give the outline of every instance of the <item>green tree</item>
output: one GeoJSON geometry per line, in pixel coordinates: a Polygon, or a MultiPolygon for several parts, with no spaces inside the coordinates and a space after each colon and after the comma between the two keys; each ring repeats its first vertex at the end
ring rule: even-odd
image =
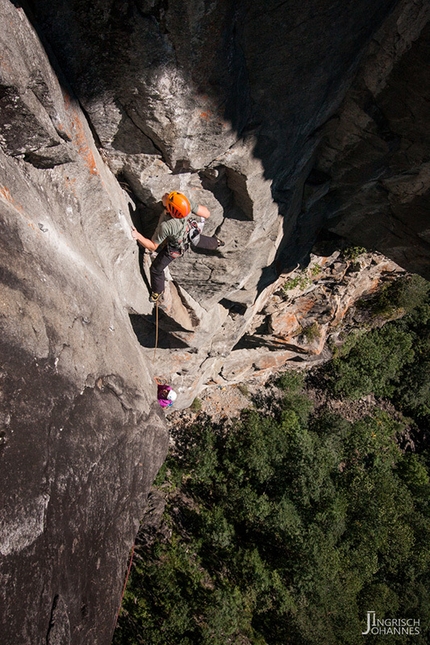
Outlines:
{"type": "MultiPolygon", "coordinates": [[[[304,389],[304,378],[297,374],[287,374],[278,381],[279,393],[272,401],[265,400],[264,412],[247,411],[229,427],[204,422],[175,432],[175,451],[168,457],[161,489],[167,491],[166,522],[172,536],[148,546],[142,537],[114,640],[115,645],[201,644],[236,643],[246,645],[356,645],[363,629],[366,611],[376,608],[384,616],[426,617],[428,612],[430,565],[429,455],[424,448],[420,455],[402,453],[397,439],[404,431],[404,423],[381,412],[352,423],[334,414],[316,413],[304,389]]],[[[407,355],[411,350],[405,328],[383,333],[374,344],[387,357],[381,338],[390,345],[402,343],[407,355]]],[[[378,380],[381,390],[389,391],[404,360],[395,359],[378,380]]],[[[356,353],[341,359],[360,365],[356,353]]]]}

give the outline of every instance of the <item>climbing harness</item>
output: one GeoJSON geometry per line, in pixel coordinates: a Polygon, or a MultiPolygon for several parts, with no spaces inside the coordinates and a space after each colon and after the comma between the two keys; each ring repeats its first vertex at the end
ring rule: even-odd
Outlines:
{"type": "Polygon", "coordinates": [[[201,232],[197,223],[193,220],[185,223],[183,234],[181,239],[175,242],[171,242],[167,244],[167,249],[169,256],[173,259],[183,256],[190,246],[194,248],[199,244],[201,232]]]}
{"type": "Polygon", "coordinates": [[[169,256],[173,259],[177,259],[177,258],[182,256],[187,249],[187,247],[183,246],[177,246],[168,243],[167,246],[167,251],[169,256]]]}
{"type": "Polygon", "coordinates": [[[193,219],[189,224],[187,235],[189,241],[192,247],[193,247],[197,246],[200,240],[201,231],[197,223],[193,219]]]}

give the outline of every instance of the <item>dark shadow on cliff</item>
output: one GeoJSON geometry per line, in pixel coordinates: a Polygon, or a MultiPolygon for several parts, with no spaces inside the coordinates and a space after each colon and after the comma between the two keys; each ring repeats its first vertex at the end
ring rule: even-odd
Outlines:
{"type": "MultiPolygon", "coordinates": [[[[84,103],[110,93],[118,97],[118,108],[128,111],[135,91],[133,84],[139,82],[139,74],[151,71],[152,78],[173,65],[193,92],[210,97],[217,108],[217,116],[231,123],[239,137],[253,135],[255,139],[254,155],[262,160],[267,178],[276,182],[276,188],[284,185],[293,174],[309,139],[339,104],[363,50],[382,21],[396,4],[397,0],[372,1],[316,0],[306,3],[245,0],[224,4],[198,16],[188,16],[172,1],[168,6],[162,1],[147,3],[137,0],[118,2],[95,1],[89,4],[74,0],[24,0],[15,4],[24,8],[39,34],[48,38],[63,71],[84,103]],[[207,36],[199,44],[196,39],[197,34],[207,36]]],[[[137,125],[133,130],[137,147],[138,129],[137,125]]]]}
{"type": "MultiPolygon", "coordinates": [[[[156,343],[156,331],[155,308],[153,313],[148,315],[130,314],[130,320],[138,341],[144,348],[154,348],[156,343]]],[[[166,330],[163,321],[163,315],[160,309],[159,313],[160,315],[158,338],[158,348],[163,349],[189,349],[188,345],[172,335],[171,331],[182,331],[181,327],[174,329],[170,328],[166,330]]]]}

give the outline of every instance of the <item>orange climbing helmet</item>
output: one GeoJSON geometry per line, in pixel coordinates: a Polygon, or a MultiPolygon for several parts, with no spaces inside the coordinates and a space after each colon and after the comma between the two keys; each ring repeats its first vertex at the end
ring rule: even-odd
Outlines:
{"type": "Polygon", "coordinates": [[[186,217],[190,214],[191,210],[191,206],[189,201],[186,196],[179,192],[173,191],[168,196],[166,202],[166,207],[168,211],[173,218],[181,219],[186,217]]]}

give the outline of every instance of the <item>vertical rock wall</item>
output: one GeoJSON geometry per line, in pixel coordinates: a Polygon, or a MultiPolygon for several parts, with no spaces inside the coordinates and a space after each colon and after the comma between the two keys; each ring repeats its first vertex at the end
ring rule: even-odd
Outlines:
{"type": "Polygon", "coordinates": [[[36,34],[22,10],[1,0],[0,173],[1,286],[0,291],[0,456],[1,488],[0,519],[1,641],[4,645],[27,644],[109,643],[114,627],[128,555],[144,508],[146,495],[167,450],[166,425],[154,403],[155,385],[137,344],[127,311],[150,311],[142,290],[137,251],[130,235],[127,197],[100,158],[83,112],[65,87],[61,87],[36,34]]]}
{"type": "Polygon", "coordinates": [[[227,374],[226,359],[243,336],[255,329],[256,318],[274,289],[276,276],[305,259],[323,223],[395,256],[400,264],[425,273],[428,246],[425,65],[429,16],[424,1],[314,0],[310,2],[170,0],[43,0],[25,2],[0,0],[0,63],[1,391],[0,444],[2,507],[0,519],[1,576],[4,612],[1,632],[4,643],[109,644],[128,554],[150,484],[167,450],[166,426],[155,404],[154,375],[167,377],[179,392],[178,407],[187,406],[203,386],[216,375],[227,374]],[[182,190],[212,210],[204,232],[221,236],[226,246],[214,255],[190,253],[172,266],[160,326],[159,348],[154,362],[154,326],[144,276],[151,258],[140,256],[130,233],[131,217],[143,233],[151,234],[160,211],[160,197],[168,189],[182,190]]]}
{"type": "Polygon", "coordinates": [[[377,35],[371,46],[358,75],[338,114],[326,127],[326,132],[316,158],[315,170],[326,176],[326,194],[307,210],[310,221],[319,216],[328,219],[327,226],[333,231],[369,248],[376,248],[409,270],[430,278],[429,252],[430,248],[430,171],[429,160],[430,138],[428,125],[430,121],[430,69],[429,64],[430,42],[430,4],[425,1],[402,2],[377,35]]]}

